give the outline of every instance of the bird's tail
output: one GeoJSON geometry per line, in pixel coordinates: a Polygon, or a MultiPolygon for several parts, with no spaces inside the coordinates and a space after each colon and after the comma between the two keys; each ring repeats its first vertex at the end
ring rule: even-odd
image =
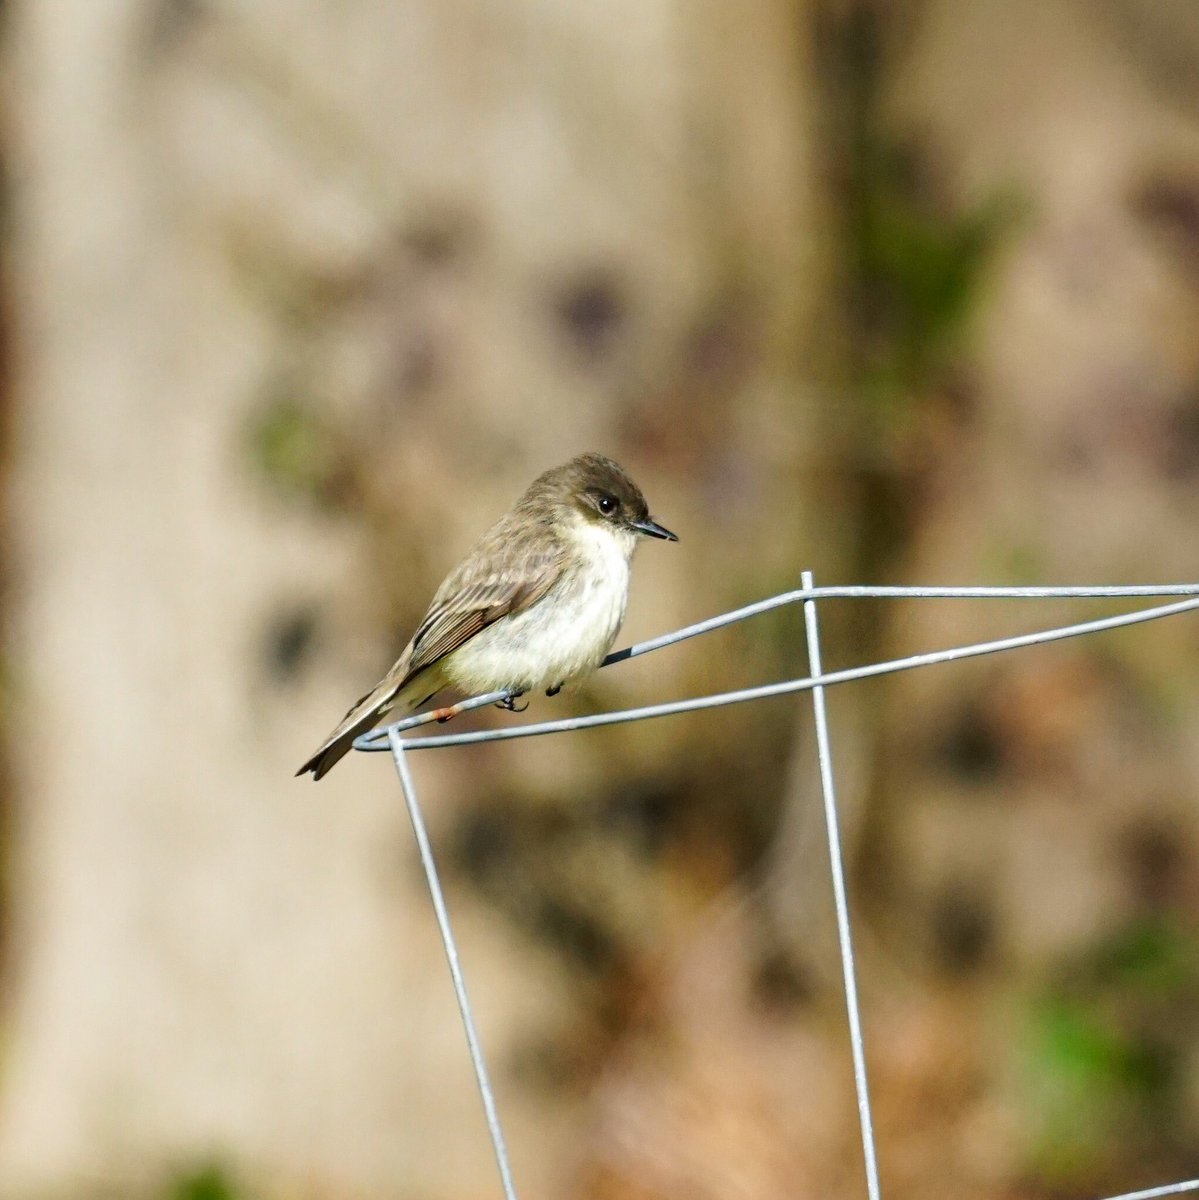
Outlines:
{"type": "Polygon", "coordinates": [[[422,672],[415,680],[396,679],[397,672],[393,670],[388,676],[350,708],[343,719],[318,749],[296,773],[297,777],[311,771],[314,781],[322,778],[350,749],[355,739],[375,726],[385,714],[398,707],[411,711],[438,689],[435,682],[426,682],[423,677],[429,672],[422,672]]]}

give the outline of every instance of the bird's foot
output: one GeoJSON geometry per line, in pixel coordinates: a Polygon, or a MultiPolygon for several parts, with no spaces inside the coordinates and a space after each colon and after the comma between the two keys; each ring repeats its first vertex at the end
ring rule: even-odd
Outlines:
{"type": "Polygon", "coordinates": [[[523,706],[519,706],[514,702],[521,696],[525,694],[522,692],[514,692],[509,694],[506,698],[496,703],[496,707],[505,711],[516,713],[522,713],[527,710],[528,706],[527,700],[523,706]]]}
{"type": "Polygon", "coordinates": [[[559,684],[546,689],[545,696],[552,698],[561,692],[563,685],[559,684]]]}

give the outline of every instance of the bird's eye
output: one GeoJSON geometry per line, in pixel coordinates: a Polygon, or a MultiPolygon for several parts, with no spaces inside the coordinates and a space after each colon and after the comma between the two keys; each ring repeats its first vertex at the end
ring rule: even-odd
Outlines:
{"type": "Polygon", "coordinates": [[[617,509],[618,505],[616,499],[610,495],[605,494],[600,496],[597,501],[597,506],[601,514],[607,516],[611,516],[617,509]]]}

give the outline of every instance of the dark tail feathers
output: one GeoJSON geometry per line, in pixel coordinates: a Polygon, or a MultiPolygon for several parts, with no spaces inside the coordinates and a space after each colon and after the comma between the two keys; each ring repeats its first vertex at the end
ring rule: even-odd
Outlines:
{"type": "Polygon", "coordinates": [[[355,738],[372,728],[390,705],[398,689],[393,686],[385,688],[380,686],[365,695],[348,710],[345,718],[322,745],[296,773],[297,777],[311,772],[314,781],[319,780],[349,751],[355,738]]]}

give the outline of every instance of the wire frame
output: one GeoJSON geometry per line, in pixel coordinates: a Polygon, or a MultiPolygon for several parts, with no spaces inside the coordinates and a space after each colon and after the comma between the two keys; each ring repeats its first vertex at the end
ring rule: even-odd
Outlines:
{"type": "MultiPolygon", "coordinates": [[[[1073,587],[816,587],[811,572],[803,572],[801,589],[783,593],[610,654],[602,665],[607,667],[786,605],[803,604],[810,675],[780,683],[630,709],[482,731],[414,737],[403,736],[429,723],[444,723],[460,713],[513,699],[509,692],[498,691],[418,714],[361,736],[353,745],[362,752],[390,751],[407,806],[446,955],[505,1199],[516,1200],[517,1195],[495,1097],[473,1015],[453,930],[407,756],[409,752],[553,734],[662,717],[807,691],[811,693],[853,1069],[861,1132],[866,1193],[870,1200],[881,1198],[864,1041],[858,998],[853,940],[845,880],[825,690],[839,684],[957,660],[1030,647],[1151,621],[1199,609],[1199,584],[1073,587]],[[817,607],[820,600],[890,598],[986,600],[1168,598],[1175,600],[1134,611],[1001,639],[965,645],[827,673],[823,672],[817,607]]],[[[1105,1200],[1147,1200],[1199,1191],[1199,1178],[1124,1193],[1105,1200]]]]}

